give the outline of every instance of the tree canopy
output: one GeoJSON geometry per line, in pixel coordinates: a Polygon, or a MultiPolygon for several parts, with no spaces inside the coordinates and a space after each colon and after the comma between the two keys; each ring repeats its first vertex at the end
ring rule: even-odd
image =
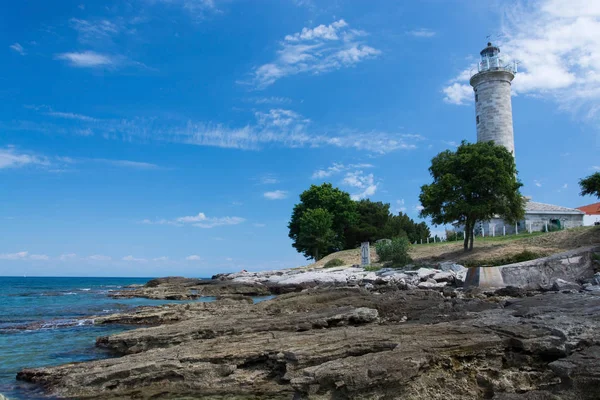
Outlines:
{"type": "Polygon", "coordinates": [[[524,199],[519,191],[522,184],[518,179],[514,157],[507,149],[492,142],[484,142],[472,144],[463,141],[456,151],[446,150],[433,158],[429,170],[434,182],[421,187],[420,201],[422,206],[421,217],[431,217],[433,223],[437,225],[455,223],[465,226],[464,250],[472,250],[475,224],[479,221],[486,221],[498,215],[508,222],[515,222],[524,217],[524,199]]]}
{"type": "Polygon", "coordinates": [[[328,212],[331,217],[331,230],[334,234],[329,237],[329,239],[326,249],[321,248],[320,256],[323,256],[345,248],[345,232],[358,221],[358,215],[356,209],[356,203],[351,198],[349,194],[337,188],[334,188],[329,182],[318,186],[314,185],[300,195],[300,202],[294,206],[290,222],[288,225],[289,231],[289,236],[293,241],[293,247],[308,258],[314,258],[314,245],[307,246],[307,244],[300,235],[302,229],[301,220],[305,213],[309,210],[321,209],[328,212]]]}
{"type": "Polygon", "coordinates": [[[390,204],[386,203],[367,200],[353,201],[347,193],[327,183],[318,186],[314,185],[300,195],[300,203],[295,205],[289,225],[289,236],[293,241],[293,247],[305,256],[317,260],[330,253],[341,250],[357,248],[362,242],[368,241],[372,243],[384,238],[405,237],[412,242],[429,237],[429,229],[424,222],[417,224],[405,214],[401,213],[394,215],[390,212],[390,204]]]}
{"type": "Polygon", "coordinates": [[[581,190],[580,196],[591,195],[595,196],[600,198],[600,172],[597,172],[585,178],[580,180],[579,183],[581,190]]]}

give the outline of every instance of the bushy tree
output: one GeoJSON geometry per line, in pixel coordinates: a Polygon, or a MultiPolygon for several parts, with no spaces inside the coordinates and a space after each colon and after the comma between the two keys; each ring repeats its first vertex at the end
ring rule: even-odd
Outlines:
{"type": "Polygon", "coordinates": [[[597,172],[585,178],[580,180],[579,183],[581,190],[580,196],[593,195],[600,198],[600,172],[597,172]]]}
{"type": "Polygon", "coordinates": [[[407,215],[401,212],[397,215],[390,215],[384,229],[384,233],[382,237],[389,238],[400,236],[406,236],[411,243],[418,242],[422,239],[425,240],[430,234],[430,230],[424,222],[417,224],[407,215]]]}
{"type": "Polygon", "coordinates": [[[407,237],[396,237],[390,240],[381,241],[376,244],[376,252],[381,262],[391,262],[394,266],[399,267],[406,265],[412,261],[408,253],[410,247],[410,243],[407,237]]]}
{"type": "MultiPolygon", "coordinates": [[[[345,232],[358,221],[358,215],[356,211],[356,203],[351,199],[349,194],[327,183],[318,186],[314,184],[300,195],[300,202],[294,206],[291,219],[288,225],[289,231],[289,236],[293,242],[292,246],[297,250],[308,258],[315,258],[315,248],[310,243],[304,235],[301,222],[303,216],[310,210],[322,209],[328,213],[331,217],[331,227],[332,235],[327,235],[328,243],[321,245],[318,256],[322,257],[326,255],[343,249],[345,245],[345,232]]],[[[317,218],[317,215],[311,213],[311,218],[317,218]]],[[[324,219],[323,214],[318,217],[324,219]]],[[[307,219],[304,224],[308,224],[307,219]]]]}
{"type": "Polygon", "coordinates": [[[509,222],[515,222],[524,217],[524,199],[519,191],[522,184],[517,178],[517,172],[514,157],[507,149],[492,142],[484,142],[472,144],[463,141],[456,151],[447,150],[434,157],[429,170],[434,182],[421,187],[420,201],[422,206],[421,217],[431,217],[433,223],[437,225],[455,223],[463,224],[465,228],[464,250],[468,251],[473,249],[474,228],[477,221],[486,221],[497,215],[509,222]]]}
{"type": "Polygon", "coordinates": [[[299,221],[299,233],[297,237],[297,243],[305,249],[305,255],[310,255],[310,257],[317,261],[325,254],[330,247],[332,242],[335,238],[335,234],[332,229],[333,223],[333,216],[327,211],[321,208],[311,209],[304,212],[299,221]]]}

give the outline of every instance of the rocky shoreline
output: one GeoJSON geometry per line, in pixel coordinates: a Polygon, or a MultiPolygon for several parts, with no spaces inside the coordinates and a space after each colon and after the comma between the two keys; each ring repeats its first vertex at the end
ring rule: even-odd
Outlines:
{"type": "Polygon", "coordinates": [[[196,302],[139,308],[132,312],[94,318],[97,324],[133,324],[145,327],[98,339],[96,345],[114,353],[115,358],[52,367],[21,370],[16,378],[42,385],[49,395],[64,398],[276,399],[549,399],[599,399],[600,382],[600,293],[584,289],[595,285],[593,280],[568,287],[557,284],[543,292],[509,288],[489,292],[459,288],[466,275],[466,268],[447,262],[432,269],[366,271],[358,267],[305,270],[290,270],[256,273],[246,272],[218,275],[209,280],[161,278],[127,290],[113,296],[188,299],[203,296],[217,296],[215,302],[196,302]],[[254,304],[251,296],[278,295],[273,299],[254,304]]]}

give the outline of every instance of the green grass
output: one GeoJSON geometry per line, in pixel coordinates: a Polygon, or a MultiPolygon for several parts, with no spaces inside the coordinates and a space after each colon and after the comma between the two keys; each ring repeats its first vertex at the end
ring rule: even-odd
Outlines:
{"type": "Polygon", "coordinates": [[[463,266],[467,267],[494,266],[499,266],[528,261],[548,256],[546,255],[548,254],[533,252],[529,250],[523,250],[522,252],[509,256],[498,258],[486,260],[470,260],[465,262],[463,266]]]}
{"type": "Polygon", "coordinates": [[[365,267],[364,266],[364,270],[370,272],[374,272],[378,271],[383,268],[380,266],[373,265],[369,265],[365,267]]]}
{"type": "Polygon", "coordinates": [[[332,268],[342,266],[346,264],[344,261],[338,258],[334,258],[326,262],[323,266],[323,268],[332,268]]]}

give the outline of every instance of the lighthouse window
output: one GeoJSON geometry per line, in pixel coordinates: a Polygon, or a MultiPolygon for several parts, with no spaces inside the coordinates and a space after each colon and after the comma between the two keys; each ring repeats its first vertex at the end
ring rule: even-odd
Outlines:
{"type": "Polygon", "coordinates": [[[478,94],[476,94],[475,97],[475,101],[478,102],[478,94]]]}
{"type": "Polygon", "coordinates": [[[479,116],[476,116],[476,123],[479,124],[480,120],[479,116]]]}

